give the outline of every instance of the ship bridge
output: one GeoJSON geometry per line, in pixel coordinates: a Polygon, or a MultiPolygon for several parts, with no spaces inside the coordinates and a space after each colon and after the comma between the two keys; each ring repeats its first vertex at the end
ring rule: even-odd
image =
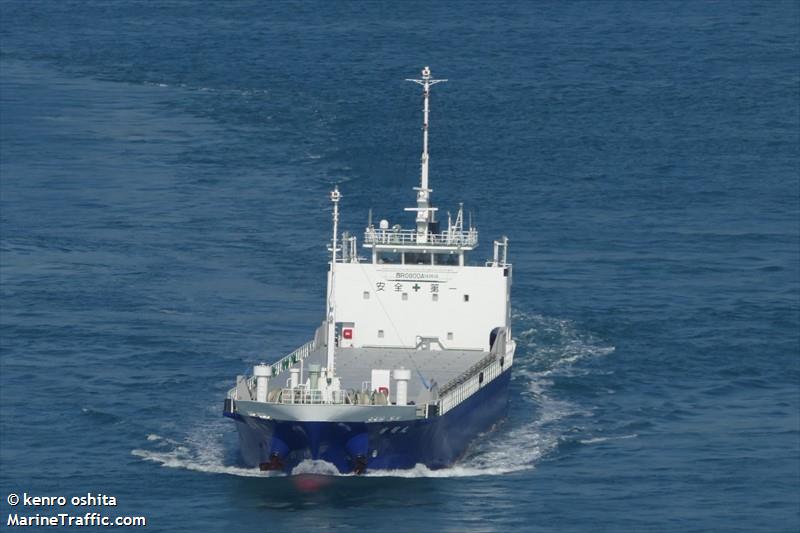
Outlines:
{"type": "Polygon", "coordinates": [[[419,186],[414,187],[416,205],[404,209],[415,214],[415,227],[405,228],[384,218],[374,224],[371,210],[361,244],[371,257],[359,257],[356,236],[346,232],[341,235],[341,247],[337,233],[339,192],[336,187],[330,196],[333,203],[333,234],[330,248],[331,260],[328,276],[328,344],[332,350],[327,366],[332,370],[336,359],[343,365],[353,353],[350,349],[371,349],[454,353],[459,350],[486,352],[490,350],[494,332],[510,325],[509,297],[511,280],[511,266],[507,261],[508,239],[494,240],[493,258],[482,266],[466,265],[466,255],[478,247],[478,232],[460,202],[454,213],[444,215],[432,204],[429,180],[429,130],[430,90],[433,85],[445,81],[432,78],[427,66],[419,79],[408,80],[423,86],[423,106],[422,149],[419,186]],[[337,356],[333,351],[333,347],[344,350],[337,356]]]}
{"type": "Polygon", "coordinates": [[[416,229],[402,229],[398,224],[390,228],[387,220],[381,220],[377,228],[370,223],[364,232],[363,247],[371,250],[372,263],[377,264],[442,265],[464,265],[464,254],[476,248],[478,244],[478,231],[473,227],[463,229],[463,209],[460,205],[455,221],[448,216],[448,226],[446,231],[440,232],[429,231],[438,229],[438,223],[425,224],[422,232],[416,229]]]}

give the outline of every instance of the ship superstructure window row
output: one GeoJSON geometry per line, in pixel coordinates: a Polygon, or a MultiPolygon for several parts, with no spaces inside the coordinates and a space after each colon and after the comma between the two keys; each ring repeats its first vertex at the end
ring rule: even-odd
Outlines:
{"type": "Polygon", "coordinates": [[[463,251],[459,252],[440,253],[422,252],[377,251],[373,257],[373,262],[377,264],[391,264],[412,265],[421,266],[425,265],[444,266],[456,266],[463,265],[464,259],[463,251]]]}

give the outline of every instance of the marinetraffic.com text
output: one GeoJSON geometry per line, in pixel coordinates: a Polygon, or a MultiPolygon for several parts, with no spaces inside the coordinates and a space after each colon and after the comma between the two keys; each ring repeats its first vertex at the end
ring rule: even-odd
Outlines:
{"type": "Polygon", "coordinates": [[[8,494],[5,501],[10,508],[5,523],[6,527],[28,527],[32,526],[45,527],[147,527],[147,518],[143,516],[110,516],[91,508],[117,507],[117,497],[100,493],[90,493],[69,496],[61,495],[40,495],[23,492],[8,494]]]}

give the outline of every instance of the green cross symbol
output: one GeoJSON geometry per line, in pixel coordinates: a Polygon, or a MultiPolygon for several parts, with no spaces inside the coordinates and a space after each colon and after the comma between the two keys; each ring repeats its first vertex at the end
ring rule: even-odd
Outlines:
{"type": "Polygon", "coordinates": [[[415,292],[419,291],[421,287],[416,283],[411,287],[413,288],[415,292]]]}

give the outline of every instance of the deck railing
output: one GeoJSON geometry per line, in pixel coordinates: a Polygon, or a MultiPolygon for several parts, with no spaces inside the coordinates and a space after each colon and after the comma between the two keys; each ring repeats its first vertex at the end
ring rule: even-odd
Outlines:
{"type": "Polygon", "coordinates": [[[505,367],[512,363],[514,346],[502,356],[496,353],[490,353],[457,377],[445,384],[439,392],[439,415],[443,414],[455,407],[501,374],[505,367]]]}
{"type": "Polygon", "coordinates": [[[415,245],[420,244],[436,246],[442,246],[465,247],[473,248],[477,246],[478,242],[478,233],[476,229],[464,231],[447,231],[440,233],[428,233],[426,243],[417,243],[418,232],[413,229],[400,230],[384,229],[369,229],[365,232],[364,239],[364,245],[415,245]]]}
{"type": "Polygon", "coordinates": [[[318,389],[307,389],[303,387],[285,388],[281,390],[280,403],[285,404],[308,404],[312,405],[321,404],[342,404],[346,403],[347,397],[347,390],[328,391],[326,393],[318,389]]]}
{"type": "MultiPolygon", "coordinates": [[[[315,338],[301,346],[292,352],[271,365],[273,378],[286,371],[294,365],[308,357],[317,348],[318,344],[317,340],[319,336],[315,336],[315,338]]],[[[253,398],[255,394],[256,384],[256,380],[255,376],[251,376],[246,379],[246,385],[250,392],[253,398]]],[[[235,400],[243,398],[237,398],[237,386],[229,390],[228,397],[235,400]]]]}
{"type": "Polygon", "coordinates": [[[273,378],[281,373],[286,371],[295,364],[306,358],[316,349],[317,345],[316,338],[315,338],[301,346],[272,365],[272,372],[273,378]]]}

